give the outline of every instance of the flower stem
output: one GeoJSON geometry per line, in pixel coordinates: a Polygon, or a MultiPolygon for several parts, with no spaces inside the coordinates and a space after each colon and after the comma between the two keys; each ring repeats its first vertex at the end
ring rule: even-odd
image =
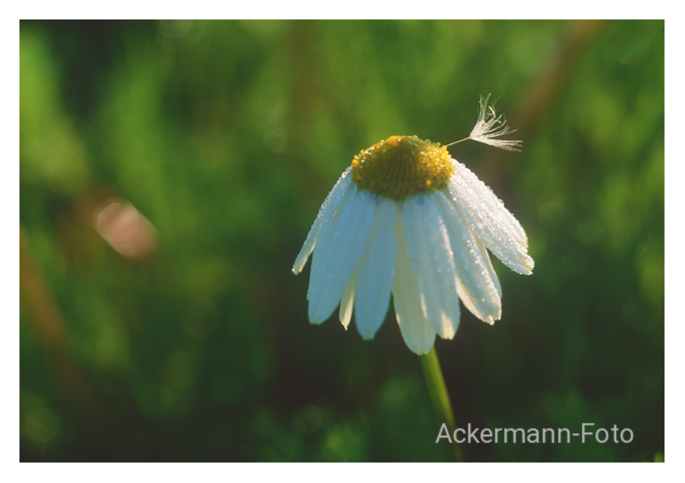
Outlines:
{"type": "MultiPolygon", "coordinates": [[[[451,435],[453,435],[456,428],[452,407],[435,348],[434,346],[428,354],[419,356],[432,403],[439,420],[447,425],[451,435]]],[[[460,446],[455,440],[452,444],[454,449],[454,459],[459,462],[464,462],[463,454],[460,446]]]]}

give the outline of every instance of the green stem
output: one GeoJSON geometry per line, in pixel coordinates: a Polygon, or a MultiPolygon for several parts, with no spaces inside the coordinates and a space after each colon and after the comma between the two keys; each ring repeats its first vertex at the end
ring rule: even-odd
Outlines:
{"type": "MultiPolygon", "coordinates": [[[[419,356],[432,403],[439,420],[447,425],[451,435],[453,435],[456,428],[452,407],[435,348],[434,346],[428,354],[419,356]]],[[[452,444],[454,449],[454,456],[457,462],[464,462],[463,454],[460,446],[455,440],[452,444]]]]}

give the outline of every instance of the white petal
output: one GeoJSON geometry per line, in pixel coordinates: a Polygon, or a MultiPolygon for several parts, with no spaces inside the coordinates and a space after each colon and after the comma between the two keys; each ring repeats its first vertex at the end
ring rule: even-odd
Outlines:
{"type": "Polygon", "coordinates": [[[460,317],[459,300],[457,289],[457,278],[449,233],[442,219],[442,215],[436,206],[437,200],[436,195],[442,195],[440,191],[435,191],[429,195],[416,195],[406,199],[402,210],[405,238],[411,267],[416,279],[420,297],[422,310],[436,332],[443,338],[452,339],[456,332],[460,317]]]}
{"type": "Polygon", "coordinates": [[[486,266],[489,276],[493,283],[500,300],[501,300],[502,294],[501,286],[496,273],[492,265],[489,254],[486,247],[480,239],[471,231],[471,233],[476,244],[476,247],[486,266]]]}
{"type": "Polygon", "coordinates": [[[516,272],[524,274],[531,274],[534,266],[534,261],[527,253],[527,238],[525,232],[519,223],[492,191],[469,170],[462,164],[454,160],[455,172],[448,185],[449,191],[452,197],[457,204],[466,222],[473,231],[483,242],[503,263],[516,272]]]}
{"type": "Polygon", "coordinates": [[[342,297],[340,304],[339,318],[346,331],[348,327],[352,316],[354,304],[357,277],[355,271],[342,297]]]}
{"type": "Polygon", "coordinates": [[[359,191],[353,182],[331,221],[324,218],[318,235],[313,257],[308,294],[309,306],[309,318],[311,323],[318,324],[328,319],[340,301],[366,245],[374,216],[375,203],[369,191],[359,191]]]}
{"type": "Polygon", "coordinates": [[[409,255],[404,236],[405,231],[402,218],[402,213],[398,211],[394,229],[397,240],[397,259],[393,287],[393,301],[397,320],[403,337],[408,347],[415,353],[421,355],[429,352],[434,343],[436,333],[423,312],[417,284],[410,264],[409,255]]]}
{"type": "Polygon", "coordinates": [[[459,296],[464,304],[471,312],[482,320],[492,324],[501,317],[501,289],[488,255],[483,245],[465,223],[455,203],[441,192],[436,192],[433,197],[446,225],[453,251],[456,275],[458,280],[457,289],[459,296]]]}
{"type": "Polygon", "coordinates": [[[397,245],[393,228],[396,216],[396,201],[378,196],[377,201],[378,205],[367,247],[363,254],[359,264],[357,279],[355,317],[357,328],[364,339],[373,339],[376,332],[382,324],[388,311],[397,255],[397,245]]]}
{"type": "Polygon", "coordinates": [[[300,252],[297,257],[292,270],[296,275],[300,273],[306,263],[308,258],[315,246],[317,236],[320,230],[323,220],[332,219],[334,214],[339,207],[351,183],[351,178],[349,175],[350,167],[342,175],[329,193],[322,205],[300,252]]]}

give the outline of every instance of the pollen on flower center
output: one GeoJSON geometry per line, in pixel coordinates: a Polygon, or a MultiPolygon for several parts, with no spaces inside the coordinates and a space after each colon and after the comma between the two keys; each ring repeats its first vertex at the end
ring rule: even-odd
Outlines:
{"type": "Polygon", "coordinates": [[[355,156],[351,164],[352,168],[351,178],[362,189],[366,189],[376,194],[399,201],[416,194],[444,188],[454,171],[450,156],[446,148],[426,140],[422,140],[415,136],[392,136],[387,139],[379,142],[355,156]]]}

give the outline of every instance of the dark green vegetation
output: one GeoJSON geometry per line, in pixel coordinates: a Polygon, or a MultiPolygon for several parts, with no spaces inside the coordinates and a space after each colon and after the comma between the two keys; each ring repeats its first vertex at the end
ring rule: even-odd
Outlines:
{"type": "Polygon", "coordinates": [[[449,458],[449,447],[434,444],[440,425],[433,415],[417,357],[404,345],[392,311],[373,342],[363,342],[353,326],[346,333],[336,319],[317,327],[308,324],[306,300],[309,267],[297,278],[289,271],[323,199],[357,152],[392,135],[414,135],[444,144],[467,136],[476,120],[478,97],[492,92],[525,147],[516,154],[471,142],[448,148],[494,190],[525,227],[536,264],[532,277],[518,276],[493,259],[503,290],[503,318],[491,328],[465,310],[455,340],[436,343],[459,425],[496,428],[567,428],[580,433],[582,424],[633,429],[631,444],[579,442],[568,444],[466,444],[467,461],[646,461],[661,457],[664,447],[664,22],[235,22],[21,22],[21,111],[20,210],[21,232],[21,459],[29,461],[440,461],[449,458]],[[126,210],[97,219],[108,198],[126,200],[151,222],[126,237],[126,210]]]}

